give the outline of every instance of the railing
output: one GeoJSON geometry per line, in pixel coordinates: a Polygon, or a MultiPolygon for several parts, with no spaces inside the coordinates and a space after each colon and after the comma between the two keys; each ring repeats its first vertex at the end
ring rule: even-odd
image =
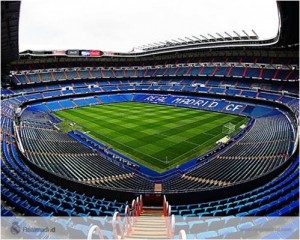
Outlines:
{"type": "Polygon", "coordinates": [[[127,235],[131,233],[132,227],[132,222],[133,224],[132,219],[129,205],[126,205],[125,210],[125,231],[124,235],[127,235]]]}
{"type": "Polygon", "coordinates": [[[133,200],[132,203],[132,212],[133,222],[135,222],[137,217],[141,214],[143,210],[143,206],[142,195],[140,195],[140,196],[133,200]]]}
{"type": "Polygon", "coordinates": [[[97,225],[93,225],[90,229],[88,233],[88,235],[87,240],[91,240],[92,238],[92,236],[95,230],[97,231],[98,235],[100,240],[104,239],[104,238],[99,227],[97,225]]]}
{"type": "Polygon", "coordinates": [[[175,224],[175,217],[173,213],[171,216],[171,206],[166,199],[165,195],[164,194],[163,201],[163,211],[165,218],[167,231],[167,235],[168,235],[170,239],[172,239],[174,238],[175,224]]]}
{"type": "Polygon", "coordinates": [[[139,209],[140,204],[140,200],[138,196],[135,201],[136,203],[135,208],[135,212],[137,218],[140,214],[139,209]]]}
{"type": "Polygon", "coordinates": [[[133,224],[136,222],[138,215],[139,217],[143,210],[143,202],[142,195],[141,195],[135,199],[133,199],[131,207],[131,211],[129,205],[126,205],[125,210],[125,214],[124,218],[125,218],[124,222],[124,226],[119,212],[115,212],[113,216],[112,222],[113,228],[113,233],[114,239],[124,239],[124,236],[128,235],[131,233],[133,224]]]}
{"type": "Polygon", "coordinates": [[[119,212],[115,212],[113,216],[112,222],[113,228],[113,233],[114,239],[124,239],[124,231],[123,229],[121,217],[119,212]],[[118,228],[117,226],[118,224],[118,228]]]}
{"type": "Polygon", "coordinates": [[[166,221],[167,233],[170,239],[174,239],[175,225],[175,217],[173,213],[171,216],[167,216],[166,219],[167,219],[166,221]]]}
{"type": "Polygon", "coordinates": [[[136,199],[133,199],[131,206],[132,211],[131,209],[131,215],[132,223],[134,224],[136,222],[137,218],[137,210],[136,203],[136,199]]]}
{"type": "Polygon", "coordinates": [[[139,198],[140,198],[139,201],[140,199],[139,204],[140,202],[139,207],[139,216],[143,211],[143,199],[141,194],[139,198]]]}
{"type": "Polygon", "coordinates": [[[163,212],[164,216],[170,216],[171,214],[171,205],[169,205],[168,200],[167,202],[166,198],[164,194],[163,203],[163,212]]]}
{"type": "Polygon", "coordinates": [[[179,235],[179,239],[182,240],[186,240],[186,234],[185,230],[180,230],[179,235]]]}

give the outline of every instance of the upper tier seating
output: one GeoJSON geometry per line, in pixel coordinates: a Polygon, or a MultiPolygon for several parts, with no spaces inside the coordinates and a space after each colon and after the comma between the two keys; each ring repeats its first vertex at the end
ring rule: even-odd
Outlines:
{"type": "Polygon", "coordinates": [[[284,66],[280,69],[277,69],[270,65],[262,67],[250,65],[251,66],[244,66],[238,63],[233,64],[236,66],[229,66],[225,63],[220,63],[216,65],[209,63],[203,63],[200,65],[195,62],[194,66],[178,66],[174,67],[162,66],[158,68],[150,67],[139,67],[139,69],[127,68],[123,69],[119,68],[110,69],[104,68],[89,70],[83,69],[79,70],[75,69],[62,70],[58,69],[53,72],[49,72],[44,68],[41,73],[35,73],[31,71],[27,72],[24,74],[18,73],[11,76],[12,81],[17,85],[22,84],[46,82],[55,81],[83,79],[110,79],[121,78],[119,79],[127,78],[144,77],[142,78],[169,76],[218,76],[227,77],[248,78],[270,80],[299,80],[299,70],[291,68],[291,66],[284,66]]]}

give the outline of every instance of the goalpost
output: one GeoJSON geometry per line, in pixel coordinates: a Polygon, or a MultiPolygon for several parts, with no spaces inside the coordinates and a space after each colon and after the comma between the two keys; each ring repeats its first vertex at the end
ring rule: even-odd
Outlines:
{"type": "Polygon", "coordinates": [[[225,124],[224,124],[222,129],[222,133],[229,135],[233,133],[235,130],[235,125],[230,122],[225,124]]]}

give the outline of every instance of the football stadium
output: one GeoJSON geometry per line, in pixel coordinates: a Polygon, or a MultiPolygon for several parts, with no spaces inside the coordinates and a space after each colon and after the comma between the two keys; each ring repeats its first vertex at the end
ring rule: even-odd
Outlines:
{"type": "Polygon", "coordinates": [[[255,31],[238,33],[220,33],[181,38],[142,46],[131,52],[115,52],[102,49],[29,50],[19,51],[19,23],[22,1],[1,1],[1,235],[1,239],[299,239],[299,1],[276,1],[279,19],[277,36],[262,40],[255,31]]]}

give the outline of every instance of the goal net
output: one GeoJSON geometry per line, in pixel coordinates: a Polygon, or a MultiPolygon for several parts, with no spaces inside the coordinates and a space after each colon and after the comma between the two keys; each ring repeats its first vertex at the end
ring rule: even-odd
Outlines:
{"type": "Polygon", "coordinates": [[[225,124],[224,124],[222,129],[222,133],[230,135],[231,134],[235,131],[235,125],[230,122],[225,124]]]}

